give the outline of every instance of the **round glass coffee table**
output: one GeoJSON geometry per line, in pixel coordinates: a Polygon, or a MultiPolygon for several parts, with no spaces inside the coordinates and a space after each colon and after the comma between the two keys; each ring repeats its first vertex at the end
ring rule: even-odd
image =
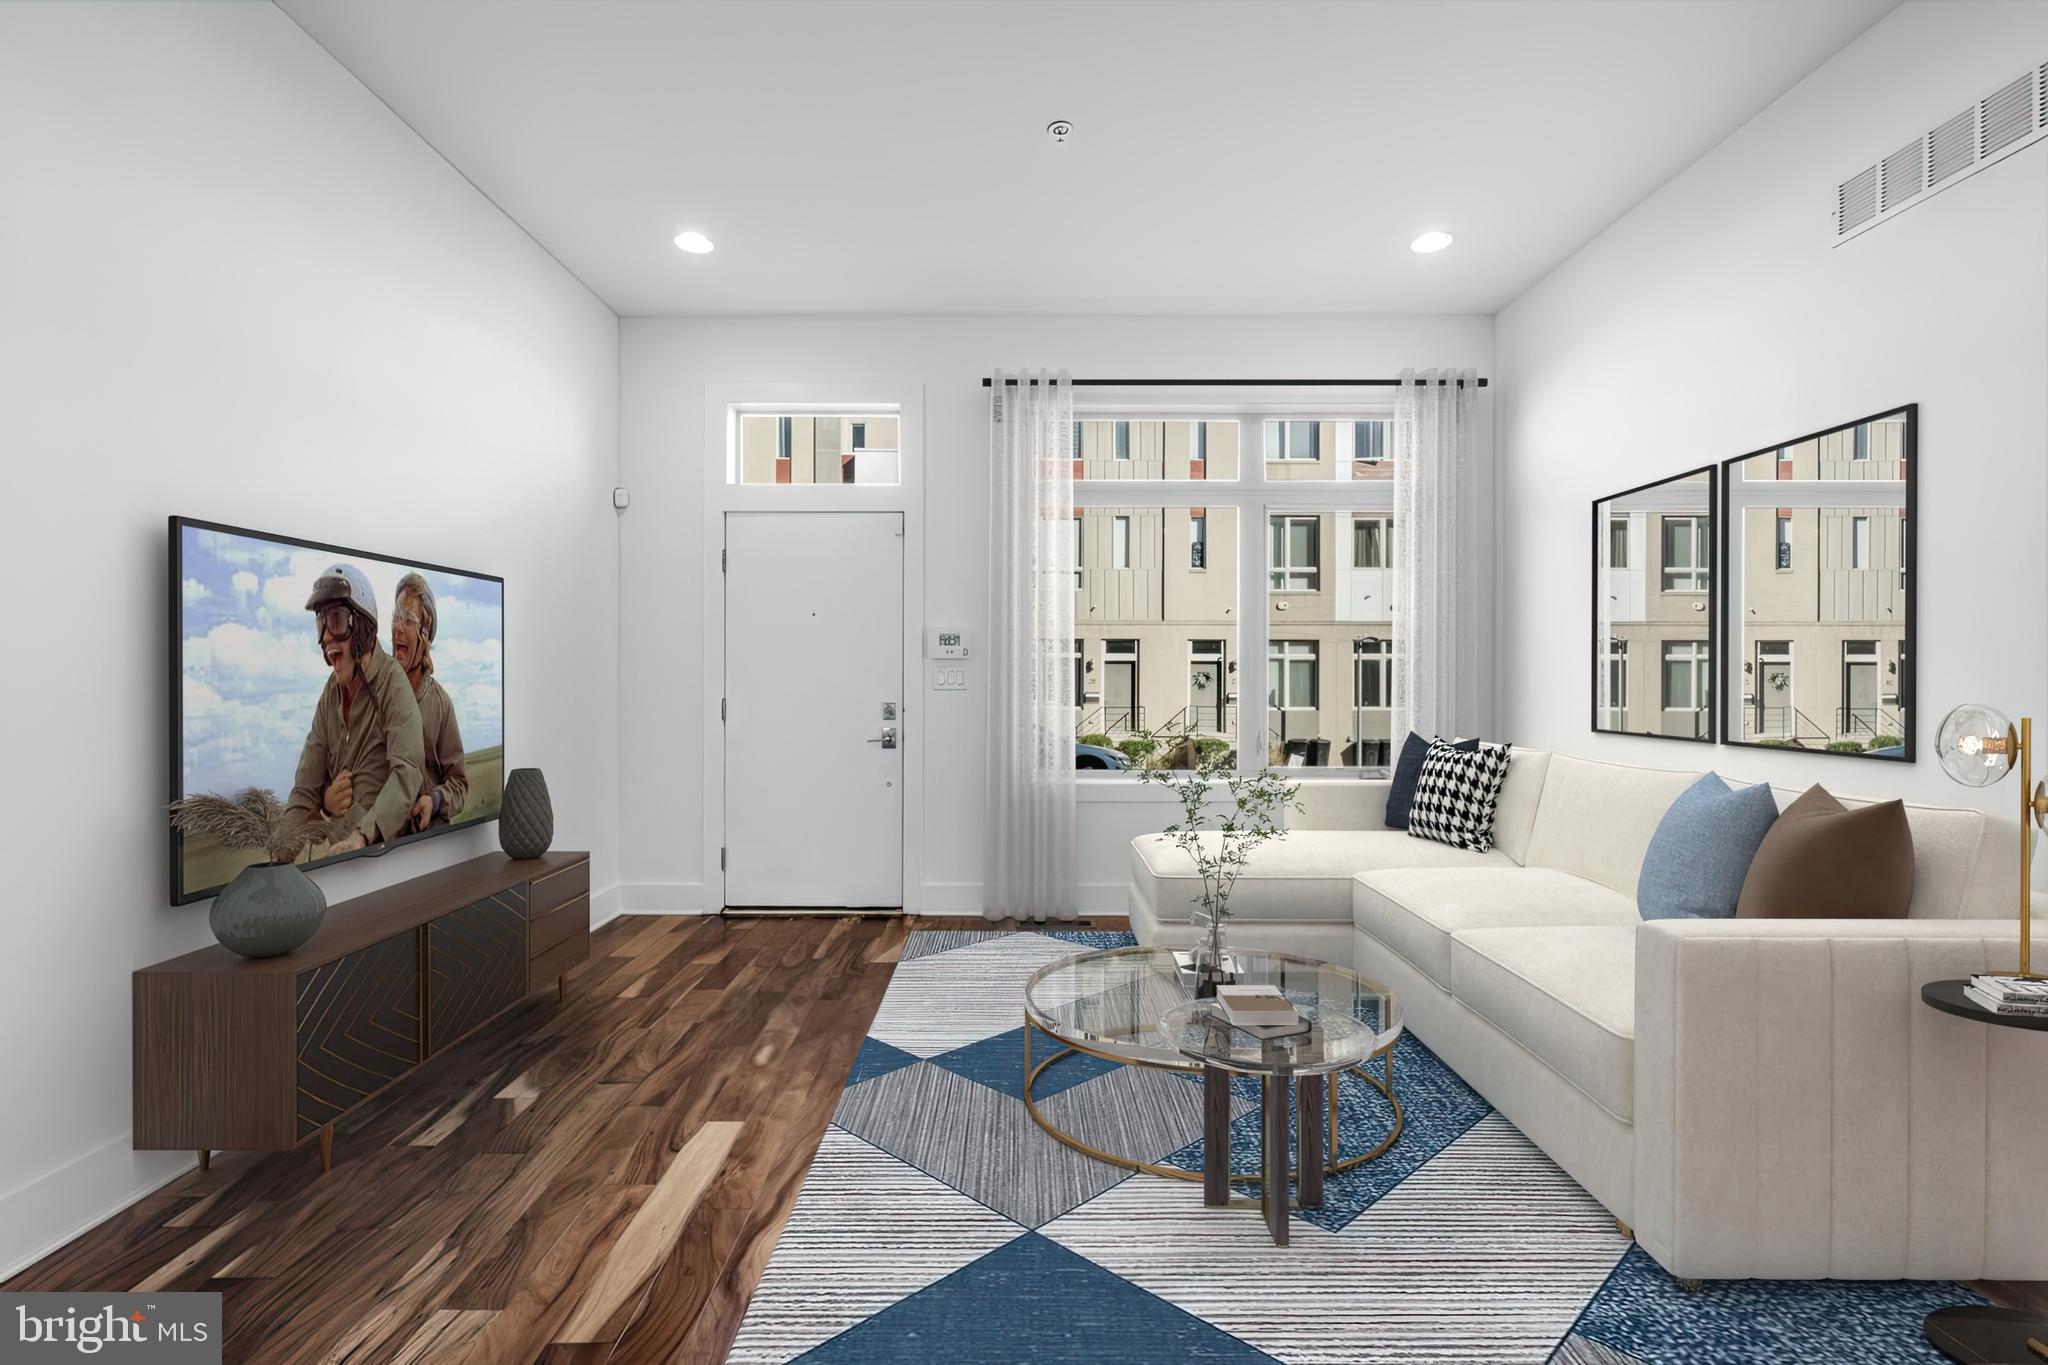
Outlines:
{"type": "Polygon", "coordinates": [[[1025,1043],[1023,1099],[1035,1122],[1060,1143],[1109,1164],[1175,1179],[1204,1182],[1212,1203],[1231,1181],[1258,1182],[1262,1175],[1228,1173],[1229,1074],[1258,1075],[1265,1082],[1268,1129],[1278,1111],[1284,1152],[1286,1083],[1294,1079],[1302,1115],[1304,1193],[1319,1195],[1322,1174],[1347,1170],[1380,1155],[1398,1138],[1405,1121],[1393,1088],[1393,1048],[1403,1028],[1400,1001],[1384,987],[1336,964],[1282,953],[1231,950],[1229,964],[1236,984],[1273,984],[1287,995],[1309,1026],[1304,1033],[1270,1041],[1239,1034],[1213,1018],[1214,1002],[1197,998],[1193,976],[1181,970],[1169,948],[1131,947],[1083,953],[1048,964],[1029,977],[1024,990],[1025,1043]],[[1039,1109],[1033,1089],[1040,1075],[1063,1060],[1081,1054],[1131,1066],[1204,1075],[1208,1168],[1199,1173],[1104,1150],[1061,1130],[1039,1109]],[[1348,1070],[1387,1098],[1393,1116],[1385,1135],[1363,1152],[1341,1152],[1335,1075],[1348,1070]],[[1033,1062],[1033,1032],[1050,1038],[1056,1050],[1033,1062]],[[1377,1058],[1380,1075],[1368,1068],[1377,1058]]]}

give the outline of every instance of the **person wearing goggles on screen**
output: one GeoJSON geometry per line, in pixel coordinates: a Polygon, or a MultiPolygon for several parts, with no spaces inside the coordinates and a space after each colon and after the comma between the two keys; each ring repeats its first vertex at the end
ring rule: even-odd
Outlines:
{"type": "Polygon", "coordinates": [[[424,780],[420,713],[403,669],[378,647],[376,601],[367,577],[352,564],[336,563],[317,577],[306,607],[315,617],[316,641],[331,674],[321,689],[286,809],[287,817],[304,822],[324,817],[341,821],[346,832],[327,847],[328,854],[350,852],[403,833],[424,780]]]}
{"type": "Polygon", "coordinates": [[[390,624],[390,651],[409,681],[421,717],[425,776],[409,817],[408,832],[447,825],[464,806],[468,787],[465,753],[452,701],[435,677],[431,646],[437,631],[438,615],[434,592],[421,574],[412,571],[398,582],[390,624]]]}

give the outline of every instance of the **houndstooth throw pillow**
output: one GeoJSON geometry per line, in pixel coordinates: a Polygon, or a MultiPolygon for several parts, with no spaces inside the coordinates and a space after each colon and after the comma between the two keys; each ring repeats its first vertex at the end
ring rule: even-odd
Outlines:
{"type": "Polygon", "coordinates": [[[1439,739],[1431,742],[1419,773],[1407,832],[1412,836],[1478,852],[1487,852],[1492,846],[1496,810],[1512,747],[1505,743],[1484,743],[1475,751],[1463,751],[1439,739]]]}

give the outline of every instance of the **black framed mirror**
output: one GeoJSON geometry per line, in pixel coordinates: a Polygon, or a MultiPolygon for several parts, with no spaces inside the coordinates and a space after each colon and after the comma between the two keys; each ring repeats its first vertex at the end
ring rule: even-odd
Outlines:
{"type": "Polygon", "coordinates": [[[1622,733],[1712,743],[1716,736],[1717,711],[1713,702],[1718,614],[1715,609],[1717,539],[1714,528],[1718,471],[1710,465],[1606,497],[1593,502],[1593,667],[1591,728],[1598,733],[1622,733]]]}
{"type": "Polygon", "coordinates": [[[1722,477],[1723,701],[1722,732],[1729,743],[1906,762],[1914,761],[1916,733],[1913,699],[1917,445],[1917,405],[1906,405],[1727,460],[1722,477]]]}

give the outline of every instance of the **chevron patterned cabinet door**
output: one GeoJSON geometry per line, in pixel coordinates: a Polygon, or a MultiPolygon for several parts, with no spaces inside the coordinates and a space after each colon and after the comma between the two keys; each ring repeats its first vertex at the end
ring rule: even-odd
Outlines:
{"type": "Polygon", "coordinates": [[[419,1008],[419,966],[416,934],[408,931],[297,976],[297,1134],[302,1138],[333,1121],[341,1114],[417,1065],[422,1056],[419,1008]]]}
{"type": "Polygon", "coordinates": [[[518,1000],[527,990],[527,886],[523,883],[432,921],[427,927],[429,979],[427,1049],[430,1054],[447,1047],[518,1000]]]}

